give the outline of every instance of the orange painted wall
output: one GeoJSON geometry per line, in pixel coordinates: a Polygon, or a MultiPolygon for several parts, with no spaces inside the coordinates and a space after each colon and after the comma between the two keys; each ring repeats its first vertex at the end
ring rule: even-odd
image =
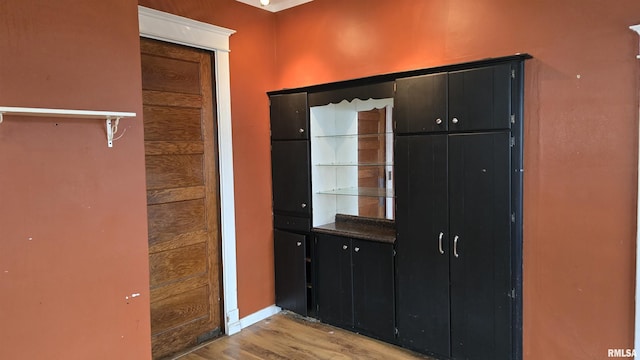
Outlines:
{"type": "MultiPolygon", "coordinates": [[[[0,359],[150,359],[148,275],[144,154],[141,117],[121,120],[120,131],[124,136],[108,149],[104,121],[13,117],[5,115],[4,123],[0,124],[0,359]],[[132,293],[141,293],[140,297],[126,301],[132,293]]],[[[140,64],[136,0],[89,1],[3,0],[0,4],[0,106],[17,106],[142,112],[140,64]]]]}
{"type": "Polygon", "coordinates": [[[241,318],[275,303],[273,251],[273,237],[271,207],[271,189],[269,103],[265,92],[272,89],[275,79],[275,45],[274,41],[275,17],[272,13],[232,0],[139,0],[140,5],[232,29],[238,31],[230,37],[231,99],[235,187],[237,264],[238,272],[238,304],[241,318]]]}
{"type": "Polygon", "coordinates": [[[525,1],[507,0],[445,0],[423,1],[318,0],[277,14],[277,88],[288,88],[525,52],[535,56],[526,64],[525,124],[524,359],[606,359],[608,348],[633,348],[638,116],[638,35],[627,28],[640,22],[640,3],[636,0],[525,1]]]}
{"type": "MultiPolygon", "coordinates": [[[[599,359],[606,356],[606,349],[632,347],[638,111],[638,38],[626,27],[640,22],[640,3],[635,0],[534,1],[480,0],[473,2],[457,0],[414,1],[318,0],[274,15],[231,0],[139,0],[142,5],[238,30],[231,38],[231,78],[237,233],[238,291],[241,318],[274,303],[267,90],[307,85],[524,52],[536,57],[527,63],[525,159],[525,359],[599,359]]],[[[99,121],[7,118],[0,128],[0,310],[0,338],[0,358],[38,358],[149,359],[148,277],[143,143],[141,118],[121,121],[127,133],[107,150],[103,125],[99,121]],[[124,297],[136,291],[143,295],[127,304],[124,297]]],[[[0,3],[0,106],[64,107],[142,112],[136,2],[130,0],[86,1],[7,0],[0,3]]]]}

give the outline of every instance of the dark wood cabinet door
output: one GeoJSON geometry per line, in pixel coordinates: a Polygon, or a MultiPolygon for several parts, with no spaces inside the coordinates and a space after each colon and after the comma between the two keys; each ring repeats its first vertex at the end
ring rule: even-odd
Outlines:
{"type": "Polygon", "coordinates": [[[422,352],[427,352],[447,357],[450,355],[449,293],[449,255],[451,251],[449,246],[447,156],[448,135],[444,134],[400,136],[396,138],[396,159],[395,164],[397,212],[396,216],[397,236],[396,249],[397,289],[397,325],[399,332],[399,342],[404,346],[422,352]]]}
{"type": "Polygon", "coordinates": [[[352,239],[353,249],[352,255],[353,271],[353,293],[354,327],[364,333],[384,340],[393,342],[395,338],[394,279],[393,248],[392,244],[352,239]]]}
{"type": "Polygon", "coordinates": [[[494,129],[509,129],[511,124],[510,118],[511,112],[511,63],[454,72],[449,73],[449,84],[448,88],[449,100],[448,127],[450,131],[489,130],[494,129]]]}
{"type": "Polygon", "coordinates": [[[352,245],[350,239],[346,238],[328,235],[318,235],[318,240],[316,245],[317,279],[317,294],[318,314],[322,322],[334,325],[348,328],[353,327],[352,279],[351,262],[352,245]]]}
{"type": "Polygon", "coordinates": [[[275,281],[276,299],[276,304],[282,308],[287,309],[304,316],[307,316],[307,293],[306,264],[306,236],[302,235],[278,230],[274,230],[275,281]]]}
{"type": "Polygon", "coordinates": [[[272,175],[273,197],[273,206],[274,212],[279,212],[290,213],[297,215],[309,216],[311,212],[310,199],[310,164],[309,145],[308,141],[302,140],[294,141],[276,141],[272,142],[272,175]]]}
{"type": "Polygon", "coordinates": [[[271,136],[272,140],[284,140],[309,139],[309,122],[307,102],[307,93],[293,93],[295,94],[275,95],[271,95],[270,101],[271,136]]]}
{"type": "Polygon", "coordinates": [[[452,357],[456,359],[510,359],[512,355],[511,309],[510,242],[510,149],[508,132],[453,135],[449,136],[449,171],[451,264],[450,268],[451,294],[451,323],[452,357]]]}
{"type": "Polygon", "coordinates": [[[398,79],[396,82],[396,91],[394,99],[394,112],[393,117],[396,124],[396,133],[411,133],[447,131],[447,73],[439,73],[421,76],[398,79]]]}

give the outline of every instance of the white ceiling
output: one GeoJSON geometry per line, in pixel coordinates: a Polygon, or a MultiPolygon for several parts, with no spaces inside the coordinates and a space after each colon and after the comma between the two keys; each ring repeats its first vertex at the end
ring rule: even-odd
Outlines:
{"type": "Polygon", "coordinates": [[[313,1],[314,0],[270,0],[270,4],[266,6],[262,6],[260,3],[260,0],[235,0],[255,7],[256,7],[273,12],[277,12],[283,10],[313,1]]]}

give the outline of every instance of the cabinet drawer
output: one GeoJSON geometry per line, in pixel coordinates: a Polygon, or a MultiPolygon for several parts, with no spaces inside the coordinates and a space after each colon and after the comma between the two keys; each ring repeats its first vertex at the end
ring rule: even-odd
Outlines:
{"type": "Polygon", "coordinates": [[[274,215],[274,228],[278,229],[291,230],[303,232],[309,232],[311,227],[311,222],[310,218],[304,217],[300,217],[281,215],[274,215]]]}

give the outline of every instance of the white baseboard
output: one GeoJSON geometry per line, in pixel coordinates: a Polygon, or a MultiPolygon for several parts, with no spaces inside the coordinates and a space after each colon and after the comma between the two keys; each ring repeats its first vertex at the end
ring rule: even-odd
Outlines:
{"type": "Polygon", "coordinates": [[[240,324],[243,329],[265,319],[278,313],[282,310],[277,305],[272,305],[247,316],[241,319],[240,320],[240,324]]]}

